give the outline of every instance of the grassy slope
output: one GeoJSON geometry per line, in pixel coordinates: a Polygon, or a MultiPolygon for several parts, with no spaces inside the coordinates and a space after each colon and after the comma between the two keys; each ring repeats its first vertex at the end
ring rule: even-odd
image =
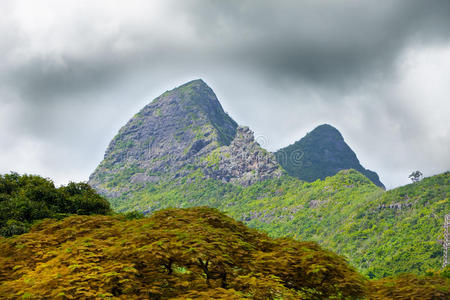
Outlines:
{"type": "Polygon", "coordinates": [[[242,220],[252,227],[265,230],[272,236],[291,236],[299,239],[318,241],[322,246],[346,256],[352,264],[369,277],[382,277],[407,271],[422,274],[429,268],[439,269],[442,257],[441,246],[437,241],[442,238],[442,225],[445,212],[449,212],[450,176],[449,172],[424,179],[420,182],[385,192],[359,173],[352,170],[340,172],[335,176],[309,183],[288,177],[265,181],[245,188],[210,180],[202,180],[200,172],[191,174],[189,178],[185,178],[175,183],[148,186],[139,192],[128,195],[113,202],[113,206],[120,211],[138,210],[150,212],[166,207],[184,207],[206,205],[218,208],[238,220],[242,220]]]}

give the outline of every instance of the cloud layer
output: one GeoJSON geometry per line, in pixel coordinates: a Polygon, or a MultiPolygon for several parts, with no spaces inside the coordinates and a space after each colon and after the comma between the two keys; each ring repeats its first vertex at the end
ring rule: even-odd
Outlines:
{"type": "Polygon", "coordinates": [[[450,169],[450,124],[450,88],[447,82],[450,74],[450,1],[409,0],[397,1],[355,1],[137,1],[131,0],[126,2],[113,1],[2,1],[0,6],[4,15],[0,21],[0,50],[3,55],[0,65],[0,172],[16,171],[41,174],[54,178],[57,183],[86,179],[101,159],[108,142],[125,122],[144,105],[163,92],[189,80],[201,77],[213,88],[227,111],[240,123],[250,125],[269,150],[275,150],[295,141],[321,123],[328,123],[337,127],[357,154],[364,166],[377,171],[388,188],[407,183],[409,173],[416,168],[430,175],[450,169]]]}

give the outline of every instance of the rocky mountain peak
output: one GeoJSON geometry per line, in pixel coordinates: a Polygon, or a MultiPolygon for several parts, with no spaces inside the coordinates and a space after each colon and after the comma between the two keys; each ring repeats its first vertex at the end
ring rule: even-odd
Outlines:
{"type": "Polygon", "coordinates": [[[290,175],[306,181],[314,181],[318,179],[323,179],[329,176],[333,176],[341,170],[348,169],[354,169],[360,172],[377,185],[384,188],[376,173],[363,167],[360,163],[356,155],[350,147],[348,146],[340,132],[334,127],[328,124],[324,124],[317,127],[300,140],[291,145],[277,151],[276,154],[277,160],[290,175]]]}
{"type": "Polygon", "coordinates": [[[180,106],[187,110],[191,110],[190,117],[197,117],[191,112],[193,111],[204,115],[215,130],[217,141],[222,145],[228,145],[234,137],[237,125],[237,123],[226,114],[212,89],[201,79],[197,79],[184,84],[177,88],[165,93],[157,99],[169,99],[175,102],[180,106]]]}
{"type": "MultiPolygon", "coordinates": [[[[99,192],[109,197],[117,197],[129,190],[131,186],[144,186],[148,183],[154,183],[166,181],[185,176],[200,168],[208,169],[207,157],[224,149],[234,149],[233,152],[249,160],[238,159],[229,154],[235,164],[246,162],[245,166],[239,166],[239,172],[224,171],[228,164],[220,166],[226,177],[222,178],[218,173],[205,172],[205,176],[240,183],[235,177],[243,175],[249,167],[263,178],[268,175],[264,172],[256,172],[256,165],[248,157],[250,148],[254,152],[259,153],[263,151],[260,147],[256,150],[253,135],[248,128],[239,128],[236,122],[225,113],[212,89],[200,78],[182,85],[170,91],[167,91],[147,105],[122,127],[109,145],[105,153],[104,159],[90,177],[89,182],[99,192]]],[[[253,175],[252,181],[258,179],[253,175]]],[[[278,164],[273,160],[278,168],[278,164]]]]}

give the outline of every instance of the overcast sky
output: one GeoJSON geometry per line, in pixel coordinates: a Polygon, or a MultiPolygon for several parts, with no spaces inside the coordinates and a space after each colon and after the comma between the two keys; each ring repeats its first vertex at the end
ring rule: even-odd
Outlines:
{"type": "Polygon", "coordinates": [[[163,92],[193,79],[201,78],[213,88],[224,108],[238,123],[252,127],[262,146],[272,151],[292,143],[322,123],[331,124],[339,130],[365,167],[376,171],[388,189],[408,182],[408,174],[417,169],[430,176],[450,169],[450,0],[363,1],[359,0],[261,1],[186,1],[134,1],[80,1],[1,0],[0,8],[0,171],[40,174],[62,184],[72,181],[85,181],[100,161],[109,142],[123,124],[146,104],[163,92]]]}

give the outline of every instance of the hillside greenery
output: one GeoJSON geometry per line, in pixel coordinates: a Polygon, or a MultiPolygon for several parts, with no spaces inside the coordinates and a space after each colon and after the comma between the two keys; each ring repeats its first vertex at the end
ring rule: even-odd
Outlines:
{"type": "Polygon", "coordinates": [[[273,237],[287,237],[318,242],[322,247],[336,252],[346,257],[352,265],[369,278],[380,278],[408,272],[424,275],[429,269],[439,269],[442,261],[442,227],[445,213],[450,211],[450,172],[423,179],[419,182],[387,191],[376,186],[366,177],[354,170],[343,170],[334,176],[310,183],[286,176],[279,179],[268,180],[245,187],[202,178],[202,171],[198,170],[177,181],[158,184],[150,184],[135,191],[131,188],[129,193],[112,201],[112,206],[119,211],[141,211],[147,214],[166,207],[188,207],[204,205],[214,207],[247,224],[251,227],[263,230],[273,237]]]}
{"type": "Polygon", "coordinates": [[[0,236],[10,236],[27,232],[34,222],[47,218],[56,218],[60,219],[71,214],[89,215],[94,214],[106,214],[111,212],[109,203],[86,183],[76,183],[72,182],[67,185],[56,188],[54,184],[51,180],[35,175],[20,175],[16,173],[0,175],[0,236]]]}
{"type": "Polygon", "coordinates": [[[221,213],[217,210],[205,207],[184,209],[168,209],[156,212],[147,218],[128,220],[122,216],[71,216],[61,220],[47,219],[33,226],[30,232],[10,238],[0,238],[0,298],[5,299],[208,299],[410,299],[444,299],[449,296],[449,279],[438,275],[423,277],[414,276],[391,278],[370,282],[356,272],[342,257],[322,248],[316,242],[303,242],[288,238],[274,238],[250,228],[221,213]]]}

